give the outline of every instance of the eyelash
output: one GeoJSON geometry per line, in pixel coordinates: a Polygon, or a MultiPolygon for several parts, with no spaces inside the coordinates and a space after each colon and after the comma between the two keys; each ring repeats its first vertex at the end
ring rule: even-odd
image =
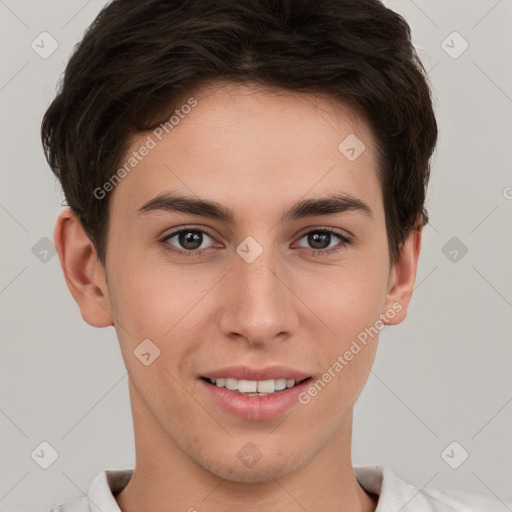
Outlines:
{"type": "MultiPolygon", "coordinates": [[[[311,249],[310,252],[314,257],[320,257],[333,254],[343,249],[347,246],[351,244],[351,240],[347,237],[334,229],[325,227],[327,228],[315,229],[307,232],[302,235],[299,240],[312,233],[328,233],[337,236],[341,241],[335,246],[329,249],[311,249]]],[[[204,234],[213,239],[213,237],[205,230],[198,228],[185,228],[173,232],[161,240],[165,249],[170,251],[173,253],[190,257],[198,257],[204,255],[202,254],[210,248],[195,250],[179,250],[170,245],[168,241],[178,235],[185,232],[194,232],[204,234]]]]}

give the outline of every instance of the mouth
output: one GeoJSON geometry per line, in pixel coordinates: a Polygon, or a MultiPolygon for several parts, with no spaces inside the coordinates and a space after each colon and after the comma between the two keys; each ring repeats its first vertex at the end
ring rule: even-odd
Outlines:
{"type": "Polygon", "coordinates": [[[288,389],[293,388],[312,378],[308,377],[301,380],[289,379],[284,378],[261,380],[255,380],[237,379],[232,377],[222,378],[212,378],[200,377],[203,381],[214,386],[247,396],[268,396],[282,391],[288,389]]]}
{"type": "Polygon", "coordinates": [[[215,405],[219,406],[222,410],[245,420],[258,421],[268,420],[277,417],[298,403],[298,397],[310,384],[313,379],[311,375],[288,368],[275,366],[264,369],[251,369],[247,367],[232,367],[205,374],[198,378],[202,389],[215,405]]]}

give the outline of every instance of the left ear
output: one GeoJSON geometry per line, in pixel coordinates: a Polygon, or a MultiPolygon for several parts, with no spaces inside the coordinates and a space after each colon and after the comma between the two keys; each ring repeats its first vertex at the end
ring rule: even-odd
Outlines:
{"type": "Polygon", "coordinates": [[[406,318],[408,305],[411,299],[414,287],[419,256],[421,248],[422,235],[423,227],[421,226],[413,230],[403,244],[401,248],[397,259],[391,270],[388,282],[388,291],[385,303],[385,307],[381,317],[384,324],[391,325],[399,324],[406,318]]]}

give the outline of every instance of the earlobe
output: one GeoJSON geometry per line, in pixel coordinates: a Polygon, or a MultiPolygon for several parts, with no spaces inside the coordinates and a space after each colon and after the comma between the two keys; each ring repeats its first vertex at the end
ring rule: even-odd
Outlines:
{"type": "Polygon", "coordinates": [[[414,287],[419,256],[421,249],[422,231],[423,227],[419,227],[412,231],[402,246],[396,262],[391,270],[388,285],[388,290],[382,319],[384,324],[391,325],[400,323],[406,318],[408,305],[411,299],[414,287]]]}
{"type": "Polygon", "coordinates": [[[97,256],[95,248],[83,229],[77,217],[70,208],[66,208],[59,214],[54,231],[54,239],[60,262],[68,288],[79,307],[83,318],[87,323],[95,327],[106,327],[114,324],[109,302],[104,269],[97,256]]]}

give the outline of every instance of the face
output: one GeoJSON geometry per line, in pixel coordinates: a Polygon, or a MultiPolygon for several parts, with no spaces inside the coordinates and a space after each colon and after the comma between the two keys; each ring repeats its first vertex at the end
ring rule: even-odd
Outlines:
{"type": "Polygon", "coordinates": [[[201,89],[193,95],[197,102],[164,137],[147,132],[133,138],[126,158],[148,143],[148,134],[156,143],[115,188],[111,197],[106,266],[109,305],[130,379],[130,390],[136,426],[148,443],[159,447],[161,457],[178,453],[221,478],[242,482],[261,482],[288,476],[335,447],[349,447],[352,408],[370,372],[377,345],[376,325],[394,308],[389,295],[391,274],[382,194],[377,175],[375,142],[365,121],[345,107],[312,95],[257,90],[246,85],[227,84],[201,89]],[[208,201],[209,205],[189,201],[208,201]]]}

